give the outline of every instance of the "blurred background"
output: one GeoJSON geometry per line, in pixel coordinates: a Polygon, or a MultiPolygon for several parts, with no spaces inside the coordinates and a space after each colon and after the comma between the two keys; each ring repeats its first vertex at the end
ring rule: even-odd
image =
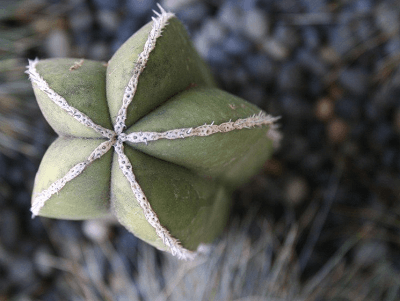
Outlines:
{"type": "Polygon", "coordinates": [[[123,42],[151,19],[153,9],[158,10],[154,0],[0,0],[0,300],[344,300],[400,300],[400,3],[395,0],[159,0],[162,7],[175,13],[187,28],[197,49],[210,66],[221,88],[250,101],[272,115],[281,116],[280,129],[284,137],[281,146],[249,184],[236,191],[230,222],[222,236],[212,247],[209,255],[190,262],[182,262],[143,243],[112,221],[73,222],[40,218],[30,219],[30,198],[35,175],[44,152],[56,136],[41,114],[25,71],[28,58],[73,57],[107,61],[123,42]]]}

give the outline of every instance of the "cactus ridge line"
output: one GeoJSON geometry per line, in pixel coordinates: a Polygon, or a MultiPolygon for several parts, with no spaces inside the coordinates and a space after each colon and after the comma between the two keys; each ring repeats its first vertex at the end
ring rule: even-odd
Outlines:
{"type": "Polygon", "coordinates": [[[38,215],[48,199],[59,192],[67,183],[83,173],[86,168],[94,161],[100,158],[113,147],[118,157],[119,167],[129,183],[135,197],[142,209],[146,219],[169,249],[171,253],[181,259],[193,259],[197,253],[183,248],[178,239],[174,238],[165,227],[163,227],[139,184],[136,180],[131,163],[124,152],[124,142],[145,143],[161,139],[179,139],[197,136],[208,136],[216,133],[220,133],[266,125],[270,126],[267,135],[276,142],[281,139],[275,123],[280,117],[273,117],[262,111],[258,114],[242,119],[227,122],[214,126],[214,122],[196,127],[176,129],[163,132],[136,132],[128,134],[123,133],[128,107],[137,91],[138,78],[143,71],[148,60],[150,53],[155,47],[156,39],[161,36],[162,31],[174,14],[165,11],[159,4],[158,6],[161,12],[154,12],[157,17],[153,19],[152,28],[145,43],[143,51],[139,55],[133,71],[133,75],[126,86],[123,97],[122,104],[117,116],[113,131],[96,124],[86,115],[68,104],[66,100],[54,91],[37,71],[36,66],[39,60],[29,60],[26,73],[29,74],[30,80],[56,104],[83,125],[93,129],[109,140],[100,144],[89,156],[86,160],[75,165],[61,178],[52,183],[49,187],[36,195],[33,199],[31,211],[34,217],[38,215]]]}
{"type": "Polygon", "coordinates": [[[157,18],[152,17],[153,21],[153,25],[151,30],[145,43],[143,51],[139,55],[133,70],[133,74],[126,87],[123,96],[122,105],[118,113],[114,127],[115,134],[121,134],[125,126],[125,122],[127,115],[127,111],[128,107],[132,100],[136,92],[138,83],[139,77],[145,68],[150,55],[150,52],[154,50],[156,43],[157,38],[161,36],[163,28],[167,25],[170,18],[174,17],[174,13],[166,12],[159,4],[158,6],[160,9],[161,13],[157,13],[156,11],[152,11],[157,15],[157,18]]]}
{"type": "Polygon", "coordinates": [[[134,143],[147,143],[151,141],[155,141],[161,139],[170,139],[168,140],[181,139],[196,136],[202,137],[212,135],[218,133],[224,133],[245,128],[251,128],[257,126],[268,125],[272,126],[281,117],[275,117],[268,115],[261,111],[259,114],[243,119],[239,119],[233,122],[233,121],[226,122],[219,125],[214,125],[214,123],[207,125],[207,124],[193,128],[185,128],[175,129],[163,132],[134,132],[127,135],[122,139],[134,143]]]}
{"type": "Polygon", "coordinates": [[[111,148],[114,143],[114,140],[107,140],[99,145],[90,155],[88,159],[75,165],[69,170],[65,176],[51,184],[49,188],[41,192],[35,196],[33,202],[31,210],[32,214],[32,218],[38,215],[40,210],[45,204],[45,203],[52,195],[57,194],[64,187],[66,183],[72,180],[78,176],[94,161],[102,156],[111,148]]]}
{"type": "Polygon", "coordinates": [[[57,105],[75,119],[79,122],[87,127],[91,128],[102,135],[103,137],[111,139],[114,135],[114,132],[99,125],[93,122],[87,115],[73,107],[69,105],[67,101],[62,96],[55,92],[37,71],[36,66],[39,61],[40,60],[36,58],[35,60],[28,60],[29,64],[27,67],[28,68],[26,72],[28,74],[31,81],[36,84],[41,91],[47,94],[48,97],[57,105]]]}

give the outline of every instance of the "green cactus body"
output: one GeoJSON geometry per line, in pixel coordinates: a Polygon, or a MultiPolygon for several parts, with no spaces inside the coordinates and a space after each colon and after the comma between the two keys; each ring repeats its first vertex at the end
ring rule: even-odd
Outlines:
{"type": "Polygon", "coordinates": [[[65,219],[85,219],[102,217],[112,214],[130,231],[143,240],[182,259],[192,259],[200,245],[210,243],[222,230],[228,218],[231,191],[254,175],[271,154],[274,144],[280,139],[274,123],[277,119],[262,112],[252,104],[218,89],[208,69],[193,47],[182,25],[173,15],[161,9],[161,13],[129,39],[115,54],[107,64],[87,60],[65,59],[37,60],[29,62],[28,70],[39,105],[46,119],[60,137],[50,146],[43,159],[35,179],[31,210],[33,215],[65,219]]]}

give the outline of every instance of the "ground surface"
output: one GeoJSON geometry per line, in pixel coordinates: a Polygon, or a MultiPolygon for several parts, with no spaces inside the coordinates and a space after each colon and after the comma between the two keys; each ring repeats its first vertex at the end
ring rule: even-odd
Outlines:
{"type": "Polygon", "coordinates": [[[305,0],[182,1],[166,0],[160,4],[177,14],[187,27],[198,50],[208,63],[221,87],[254,103],[270,114],[282,116],[281,131],[284,137],[281,147],[253,180],[235,193],[235,203],[229,226],[208,257],[189,263],[183,263],[143,243],[118,225],[101,223],[60,221],[30,217],[30,198],[34,177],[43,154],[55,136],[41,115],[24,71],[27,59],[63,56],[107,61],[116,49],[133,33],[150,20],[156,1],[56,0],[2,1],[0,17],[0,300],[301,300],[398,300],[400,296],[400,147],[400,6],[397,1],[357,0],[353,1],[305,0]]]}

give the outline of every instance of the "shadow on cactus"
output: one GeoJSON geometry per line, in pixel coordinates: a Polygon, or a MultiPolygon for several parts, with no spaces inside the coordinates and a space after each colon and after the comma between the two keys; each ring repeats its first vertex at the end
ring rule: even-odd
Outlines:
{"type": "Polygon", "coordinates": [[[270,156],[280,136],[274,123],[277,119],[262,112],[252,104],[218,89],[207,67],[193,47],[183,26],[171,13],[166,12],[160,7],[161,12],[122,45],[107,64],[88,60],[56,59],[29,61],[28,71],[38,103],[46,119],[59,136],[48,149],[42,161],[35,179],[31,210],[34,216],[79,220],[104,217],[110,214],[115,215],[120,223],[139,238],[162,250],[168,251],[182,259],[192,259],[201,245],[211,242],[222,230],[228,218],[231,191],[254,175],[270,156]]]}

